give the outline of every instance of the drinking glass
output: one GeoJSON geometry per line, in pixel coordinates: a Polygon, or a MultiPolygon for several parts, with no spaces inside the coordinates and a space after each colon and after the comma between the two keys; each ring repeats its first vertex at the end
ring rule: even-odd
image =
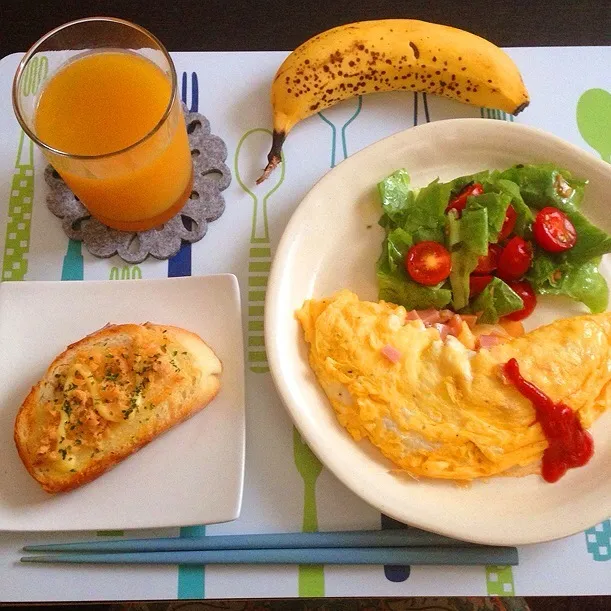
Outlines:
{"type": "Polygon", "coordinates": [[[184,206],[192,190],[193,170],[184,117],[178,97],[176,71],[168,52],[155,36],[138,25],[117,18],[98,17],[77,20],[58,27],[41,38],[26,54],[20,63],[13,82],[13,106],[22,129],[40,148],[50,163],[91,214],[105,224],[118,230],[139,231],[155,227],[170,219],[184,206]],[[45,73],[46,77],[40,88],[31,85],[45,73]]]}

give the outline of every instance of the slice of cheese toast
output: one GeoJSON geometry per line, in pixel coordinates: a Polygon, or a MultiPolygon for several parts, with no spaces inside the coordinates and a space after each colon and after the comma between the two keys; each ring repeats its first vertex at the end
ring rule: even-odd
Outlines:
{"type": "Polygon", "coordinates": [[[41,381],[33,387],[17,414],[14,436],[18,452],[27,470],[47,492],[53,493],[71,490],[93,480],[165,431],[201,410],[215,397],[220,387],[221,363],[211,348],[197,335],[180,328],[147,323],[142,325],[128,324],[107,326],[71,345],[52,362],[41,381]]]}

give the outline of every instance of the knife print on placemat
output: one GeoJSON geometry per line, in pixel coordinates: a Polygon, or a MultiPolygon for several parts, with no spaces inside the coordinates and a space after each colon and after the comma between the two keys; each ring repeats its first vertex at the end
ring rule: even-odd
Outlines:
{"type": "MultiPolygon", "coordinates": [[[[2,280],[18,281],[24,279],[28,269],[28,262],[27,257],[29,252],[31,225],[32,207],[34,195],[34,144],[20,128],[18,149],[9,199],[5,246],[3,255],[2,280]]],[[[22,82],[22,92],[24,96],[35,95],[47,75],[48,69],[48,61],[45,56],[33,57],[25,70],[22,82]]]]}
{"type": "MultiPolygon", "coordinates": [[[[347,134],[347,127],[355,120],[362,110],[362,95],[357,98],[357,107],[352,113],[344,122],[340,129],[341,139],[341,157],[337,150],[338,140],[337,134],[338,129],[332,120],[322,112],[318,113],[319,117],[331,127],[331,145],[330,168],[334,168],[336,164],[348,157],[347,134]]],[[[393,582],[401,582],[406,580],[409,576],[410,568],[406,566],[384,566],[384,573],[387,579],[393,582]]],[[[397,528],[393,524],[395,521],[381,513],[381,528],[397,528]]],[[[417,125],[417,94],[415,94],[415,107],[414,124],[417,125]]],[[[349,111],[348,101],[339,107],[341,111],[345,106],[349,111]]],[[[294,435],[298,435],[296,429],[294,435]]]]}
{"type": "Polygon", "coordinates": [[[259,196],[247,185],[254,185],[254,180],[251,176],[253,168],[240,168],[240,164],[254,157],[248,153],[247,142],[261,135],[271,136],[271,132],[264,128],[255,128],[246,132],[238,142],[234,159],[234,172],[239,185],[250,197],[253,203],[252,221],[248,261],[248,323],[247,360],[250,371],[254,373],[268,373],[269,369],[264,342],[264,304],[268,278],[272,259],[268,220],[268,201],[281,185],[285,176],[286,161],[283,154],[279,170],[271,180],[265,183],[269,188],[260,203],[259,196]]]}
{"type": "Polygon", "coordinates": [[[498,109],[480,108],[480,114],[481,118],[485,118],[505,121],[514,122],[514,116],[498,109]]]}

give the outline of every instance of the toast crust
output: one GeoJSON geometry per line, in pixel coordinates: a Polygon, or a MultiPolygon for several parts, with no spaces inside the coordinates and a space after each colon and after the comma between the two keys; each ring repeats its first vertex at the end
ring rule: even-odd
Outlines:
{"type": "Polygon", "coordinates": [[[17,413],[14,430],[14,437],[18,453],[28,472],[49,493],[65,492],[81,486],[95,479],[166,431],[202,410],[219,392],[222,364],[211,348],[196,334],[177,327],[146,323],[142,325],[131,324],[109,325],[70,345],[53,360],[42,379],[32,388],[17,413]]]}

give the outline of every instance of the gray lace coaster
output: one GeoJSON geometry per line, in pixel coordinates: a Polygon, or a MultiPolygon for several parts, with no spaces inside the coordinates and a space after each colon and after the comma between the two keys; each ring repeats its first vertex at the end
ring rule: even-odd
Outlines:
{"type": "Polygon", "coordinates": [[[50,189],[46,204],[53,214],[60,218],[66,235],[73,240],[82,241],[89,253],[101,258],[108,258],[117,254],[125,261],[132,264],[141,263],[150,255],[158,259],[168,259],[177,253],[183,241],[192,243],[201,240],[207,232],[208,224],[221,216],[225,208],[225,202],[221,192],[227,188],[231,181],[231,173],[225,162],[227,155],[227,147],[221,138],[211,134],[209,121],[201,114],[188,111],[183,104],[194,169],[194,183],[191,195],[184,207],[177,215],[158,228],[140,232],[128,232],[112,229],[93,218],[50,165],[45,169],[45,180],[50,189]]]}

